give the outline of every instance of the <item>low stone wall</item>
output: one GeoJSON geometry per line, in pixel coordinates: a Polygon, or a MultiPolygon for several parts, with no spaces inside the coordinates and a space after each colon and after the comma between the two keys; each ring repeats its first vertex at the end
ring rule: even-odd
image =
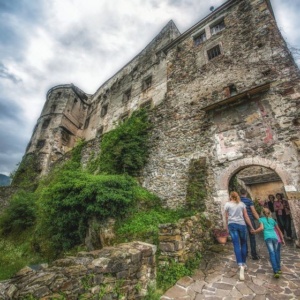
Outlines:
{"type": "Polygon", "coordinates": [[[195,253],[201,253],[205,248],[205,246],[212,243],[212,238],[209,230],[212,225],[210,221],[205,217],[199,214],[197,215],[183,219],[178,222],[174,224],[164,224],[160,225],[159,230],[159,249],[160,251],[159,262],[165,262],[169,259],[173,259],[178,262],[185,262],[189,258],[193,257],[195,253]]]}
{"type": "Polygon", "coordinates": [[[89,252],[81,252],[75,257],[69,257],[55,261],[49,266],[45,266],[41,265],[41,270],[35,270],[32,268],[26,267],[19,271],[12,279],[0,283],[0,299],[4,300],[13,299],[20,299],[31,296],[33,297],[29,299],[41,299],[45,300],[56,299],[66,299],[70,300],[81,299],[100,299],[104,300],[121,299],[142,299],[146,292],[149,285],[155,283],[155,276],[156,272],[155,261],[156,246],[140,242],[130,242],[132,243],[121,244],[115,247],[107,247],[100,250],[89,252]]]}

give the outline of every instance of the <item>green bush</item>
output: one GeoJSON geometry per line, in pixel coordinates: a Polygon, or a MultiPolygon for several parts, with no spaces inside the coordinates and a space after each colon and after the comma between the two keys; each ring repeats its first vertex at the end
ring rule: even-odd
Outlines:
{"type": "Polygon", "coordinates": [[[40,197],[38,202],[39,206],[39,221],[37,231],[37,235],[47,239],[52,244],[48,246],[57,251],[67,250],[83,242],[87,230],[88,220],[93,217],[103,220],[109,217],[124,217],[136,202],[133,191],[137,184],[135,180],[128,176],[118,175],[92,175],[79,170],[75,171],[63,170],[56,176],[54,181],[42,189],[39,189],[40,197]]]}
{"type": "Polygon", "coordinates": [[[139,173],[147,161],[149,153],[149,136],[151,125],[145,110],[141,110],[133,113],[131,117],[115,129],[110,131],[104,135],[101,144],[101,152],[99,161],[101,173],[116,174],[123,174],[125,173],[134,176],[139,175],[139,173]]]}
{"type": "Polygon", "coordinates": [[[116,233],[120,240],[120,241],[125,242],[134,240],[138,239],[152,243],[157,244],[158,242],[158,238],[159,224],[173,223],[182,218],[192,215],[191,211],[181,209],[177,210],[166,209],[159,207],[155,207],[144,211],[138,211],[133,214],[125,219],[120,220],[117,225],[116,233]]]}
{"type": "Polygon", "coordinates": [[[2,235],[7,235],[13,233],[17,233],[21,232],[34,225],[36,218],[36,212],[35,197],[34,193],[27,192],[23,190],[21,190],[15,194],[9,203],[8,207],[4,211],[0,216],[0,230],[2,235]]]}

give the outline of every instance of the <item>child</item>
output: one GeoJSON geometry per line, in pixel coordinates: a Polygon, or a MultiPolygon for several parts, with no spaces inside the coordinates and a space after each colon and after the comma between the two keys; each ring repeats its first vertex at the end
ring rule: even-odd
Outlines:
{"type": "Polygon", "coordinates": [[[280,239],[283,245],[285,244],[284,237],[275,220],[271,217],[272,215],[271,211],[267,208],[263,208],[263,217],[259,218],[260,225],[258,229],[250,231],[254,234],[263,231],[264,235],[264,239],[269,253],[269,256],[272,267],[274,274],[274,278],[278,278],[281,273],[280,260],[280,244],[275,230],[277,230],[280,239]]]}

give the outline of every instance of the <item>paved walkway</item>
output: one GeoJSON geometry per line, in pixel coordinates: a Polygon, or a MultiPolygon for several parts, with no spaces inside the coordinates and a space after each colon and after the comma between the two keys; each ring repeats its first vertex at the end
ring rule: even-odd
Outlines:
{"type": "Polygon", "coordinates": [[[191,277],[185,277],[181,279],[161,297],[161,300],[200,300],[204,299],[217,300],[231,300],[236,299],[251,300],[300,299],[300,249],[294,248],[293,243],[288,241],[286,246],[282,248],[281,254],[282,268],[283,273],[279,279],[273,278],[273,272],[269,260],[268,252],[263,240],[257,234],[258,252],[262,259],[255,261],[251,259],[247,259],[248,269],[245,273],[245,281],[239,281],[238,270],[236,266],[235,259],[233,252],[232,243],[228,242],[220,253],[210,252],[210,257],[205,257],[195,275],[191,277]]]}

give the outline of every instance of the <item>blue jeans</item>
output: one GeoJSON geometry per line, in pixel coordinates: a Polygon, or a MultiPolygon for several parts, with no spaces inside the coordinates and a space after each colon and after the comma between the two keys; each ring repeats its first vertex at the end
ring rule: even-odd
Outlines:
{"type": "Polygon", "coordinates": [[[277,239],[271,238],[265,240],[266,245],[269,253],[269,256],[273,271],[276,273],[280,270],[280,247],[278,247],[279,244],[277,239]]]}
{"type": "Polygon", "coordinates": [[[246,263],[247,251],[247,229],[246,225],[242,225],[234,223],[229,223],[231,224],[228,224],[229,233],[232,239],[235,254],[237,263],[239,265],[245,264],[246,263]]]}
{"type": "MultiPolygon", "coordinates": [[[[253,259],[254,258],[258,256],[257,252],[256,251],[256,240],[255,235],[250,233],[251,228],[247,225],[249,237],[251,251],[251,255],[253,259]]],[[[256,229],[256,225],[254,221],[255,220],[250,218],[250,220],[254,229],[256,229]]],[[[248,252],[247,253],[248,255],[248,252]]]]}

